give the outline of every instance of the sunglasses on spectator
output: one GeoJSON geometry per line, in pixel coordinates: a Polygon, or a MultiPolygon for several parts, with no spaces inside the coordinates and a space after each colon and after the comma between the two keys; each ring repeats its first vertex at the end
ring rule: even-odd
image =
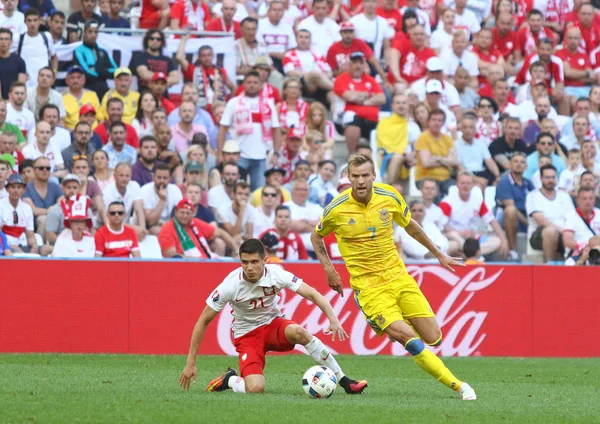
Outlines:
{"type": "Polygon", "coordinates": [[[14,210],[13,213],[13,225],[17,225],[19,222],[19,218],[18,214],[16,210],[14,210]]]}
{"type": "Polygon", "coordinates": [[[50,171],[51,169],[51,167],[49,166],[39,166],[35,167],[35,169],[43,171],[50,171]]]}
{"type": "Polygon", "coordinates": [[[277,195],[277,193],[271,193],[263,192],[262,195],[264,196],[271,197],[275,198],[277,195]]]}
{"type": "Polygon", "coordinates": [[[109,211],[108,213],[109,215],[114,216],[118,215],[120,216],[124,215],[125,211],[109,211]]]}

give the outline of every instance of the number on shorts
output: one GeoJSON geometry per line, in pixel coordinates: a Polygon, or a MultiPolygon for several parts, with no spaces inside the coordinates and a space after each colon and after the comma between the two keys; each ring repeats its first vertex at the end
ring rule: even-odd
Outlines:
{"type": "Polygon", "coordinates": [[[374,239],[374,238],[376,234],[376,227],[371,227],[367,228],[367,230],[372,232],[371,236],[371,240],[374,239]]]}
{"type": "Polygon", "coordinates": [[[260,307],[263,307],[264,309],[264,304],[263,299],[261,296],[260,298],[251,300],[250,302],[253,306],[252,310],[253,309],[257,309],[259,303],[260,303],[260,307]]]}

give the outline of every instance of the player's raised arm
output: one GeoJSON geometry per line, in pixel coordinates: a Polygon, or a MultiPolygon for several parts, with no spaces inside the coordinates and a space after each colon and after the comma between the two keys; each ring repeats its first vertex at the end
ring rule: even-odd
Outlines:
{"type": "Polygon", "coordinates": [[[322,312],[326,315],[330,323],[328,330],[324,333],[328,334],[332,332],[332,341],[336,341],[336,336],[341,341],[345,340],[348,336],[335,313],[329,301],[314,288],[302,282],[296,293],[316,305],[317,305],[322,312]]]}
{"type": "Polygon", "coordinates": [[[323,240],[323,236],[319,235],[314,229],[311,235],[311,240],[316,256],[325,270],[329,286],[343,297],[343,288],[340,275],[335,269],[328,254],[323,240]]]}
{"type": "Polygon", "coordinates": [[[439,263],[447,269],[454,272],[453,266],[464,266],[464,264],[460,258],[451,257],[441,252],[426,234],[423,229],[415,220],[411,218],[409,223],[405,228],[406,232],[413,238],[429,250],[432,255],[438,259],[439,263]]]}
{"type": "Polygon", "coordinates": [[[218,312],[208,306],[206,306],[199,318],[193,330],[189,351],[185,368],[184,369],[180,376],[179,383],[180,387],[188,391],[193,377],[194,384],[196,381],[196,376],[197,372],[195,363],[198,350],[203,339],[207,327],[212,320],[217,316],[218,312]]]}

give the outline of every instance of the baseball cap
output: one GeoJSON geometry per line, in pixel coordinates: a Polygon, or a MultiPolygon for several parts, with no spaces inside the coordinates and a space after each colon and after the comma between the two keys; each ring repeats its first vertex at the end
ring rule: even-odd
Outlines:
{"type": "Polygon", "coordinates": [[[349,57],[351,61],[358,60],[364,60],[365,58],[365,54],[359,51],[354,51],[356,52],[352,52],[349,57]]]}
{"type": "Polygon", "coordinates": [[[113,77],[116,78],[121,75],[125,74],[126,75],[132,76],[132,73],[130,69],[125,67],[123,67],[115,70],[114,74],[113,72],[113,77]]]}
{"type": "Polygon", "coordinates": [[[431,79],[433,80],[431,80],[427,81],[426,88],[426,93],[442,93],[443,89],[443,87],[440,81],[431,79]]]}
{"type": "Polygon", "coordinates": [[[295,128],[290,128],[287,134],[286,138],[288,139],[293,138],[302,139],[303,137],[303,131],[299,129],[295,128]]]}
{"type": "Polygon", "coordinates": [[[84,105],[80,108],[79,113],[80,115],[84,115],[89,113],[93,113],[96,114],[96,111],[92,104],[91,106],[89,103],[84,105]]]}
{"type": "Polygon", "coordinates": [[[15,157],[10,153],[5,153],[1,155],[0,156],[0,160],[3,160],[9,163],[11,168],[15,168],[14,167],[16,163],[15,157]]]}
{"type": "Polygon", "coordinates": [[[351,186],[351,183],[349,179],[347,178],[343,178],[339,180],[337,188],[337,191],[340,192],[343,190],[344,190],[350,186],[351,186]]]}
{"type": "Polygon", "coordinates": [[[76,65],[71,65],[67,70],[67,75],[69,75],[73,73],[79,73],[84,74],[84,72],[82,68],[80,66],[76,65]]]}
{"type": "Polygon", "coordinates": [[[355,29],[355,28],[352,22],[346,21],[347,22],[342,22],[340,26],[340,31],[354,31],[355,29]]]}
{"type": "Polygon", "coordinates": [[[222,152],[227,153],[240,153],[241,151],[238,143],[234,140],[229,140],[224,143],[223,149],[222,147],[222,152]]]}
{"type": "Polygon", "coordinates": [[[286,172],[283,168],[277,167],[273,167],[265,171],[264,175],[266,178],[270,176],[273,173],[278,172],[285,176],[286,172]]]}
{"type": "Polygon", "coordinates": [[[542,79],[538,79],[531,82],[531,86],[544,85],[547,89],[548,85],[546,81],[542,79]]]}
{"type": "Polygon", "coordinates": [[[305,159],[301,159],[296,163],[295,168],[297,168],[301,165],[307,165],[309,168],[311,165],[309,161],[305,159]]]}
{"type": "Polygon", "coordinates": [[[200,162],[196,161],[189,161],[185,166],[185,172],[196,171],[201,173],[203,168],[200,162]]]}
{"type": "Polygon", "coordinates": [[[269,58],[264,56],[260,56],[255,59],[255,63],[253,67],[254,68],[261,67],[265,67],[270,69],[271,65],[268,59],[269,58]]]}
{"type": "Polygon", "coordinates": [[[81,181],[80,181],[79,177],[74,174],[68,174],[62,179],[62,183],[63,185],[67,183],[67,182],[74,181],[81,185],[81,181]]]}
{"type": "Polygon", "coordinates": [[[156,72],[153,74],[152,81],[162,80],[167,81],[167,77],[165,73],[163,72],[156,72]]]}
{"type": "Polygon", "coordinates": [[[278,247],[279,243],[279,239],[277,235],[275,233],[271,232],[266,232],[260,239],[260,240],[267,249],[272,250],[276,249],[278,247]]]}
{"type": "Polygon", "coordinates": [[[90,27],[97,28],[99,27],[99,23],[97,20],[93,19],[89,19],[85,22],[84,27],[84,31],[90,27]]]}
{"type": "Polygon", "coordinates": [[[443,69],[443,65],[441,60],[437,57],[432,57],[427,60],[426,65],[426,69],[431,72],[435,72],[442,71],[443,69]]]}
{"type": "Polygon", "coordinates": [[[24,186],[25,184],[20,174],[11,174],[8,179],[6,183],[6,187],[7,187],[12,184],[19,184],[24,186]]]}
{"type": "Polygon", "coordinates": [[[194,206],[192,202],[188,199],[186,198],[182,198],[184,199],[180,200],[176,207],[176,210],[183,209],[191,210],[192,211],[194,210],[194,206]]]}

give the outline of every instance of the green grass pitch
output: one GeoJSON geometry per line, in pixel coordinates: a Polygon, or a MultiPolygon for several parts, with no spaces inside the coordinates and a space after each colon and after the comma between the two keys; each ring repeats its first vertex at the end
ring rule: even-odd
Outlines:
{"type": "Polygon", "coordinates": [[[198,356],[198,381],[188,393],[178,388],[178,377],[185,363],[184,356],[91,355],[23,355],[1,354],[0,359],[0,423],[220,423],[331,423],[358,424],[444,422],[467,423],[600,423],[600,359],[519,359],[497,358],[449,358],[444,361],[457,376],[469,382],[477,391],[478,401],[466,402],[418,368],[410,358],[382,356],[341,356],[337,358],[349,376],[369,380],[370,387],[361,396],[348,396],[339,388],[332,398],[325,400],[309,399],[301,388],[301,375],[314,364],[308,356],[268,356],[266,371],[267,393],[253,396],[232,393],[205,393],[206,384],[230,365],[237,366],[237,358],[198,356]]]}

